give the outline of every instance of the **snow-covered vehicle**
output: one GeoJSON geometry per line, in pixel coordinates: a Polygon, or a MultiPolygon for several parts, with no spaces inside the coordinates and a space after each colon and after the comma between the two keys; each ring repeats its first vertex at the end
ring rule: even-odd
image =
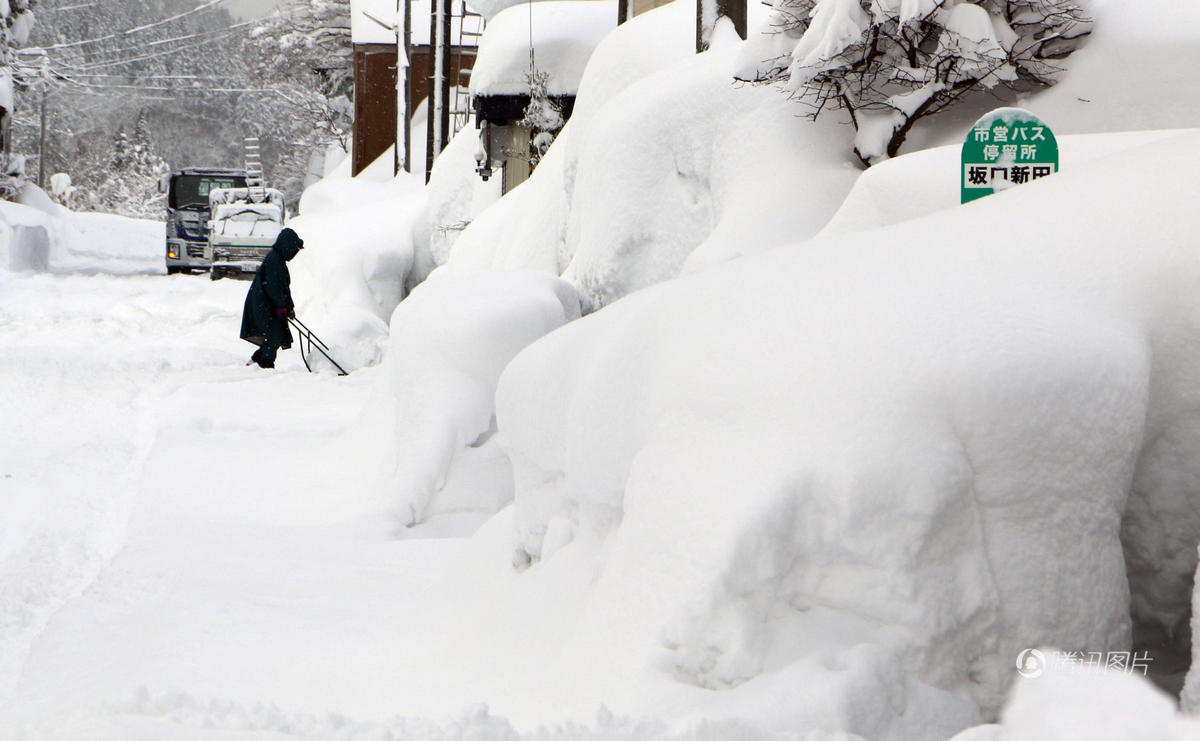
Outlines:
{"type": "Polygon", "coordinates": [[[210,195],[213,190],[246,187],[248,174],[245,169],[207,168],[185,168],[164,177],[160,184],[160,191],[167,195],[167,209],[165,259],[167,273],[202,271],[209,268],[206,226],[210,219],[210,195]]]}
{"type": "Polygon", "coordinates": [[[284,196],[278,189],[259,187],[215,189],[209,195],[211,219],[208,224],[208,241],[204,254],[211,266],[211,278],[215,280],[225,276],[238,277],[251,277],[275,241],[286,220],[284,196]]]}

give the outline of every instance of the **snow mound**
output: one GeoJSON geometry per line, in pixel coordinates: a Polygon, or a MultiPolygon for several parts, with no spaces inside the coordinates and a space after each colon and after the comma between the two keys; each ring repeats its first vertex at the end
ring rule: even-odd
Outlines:
{"type": "Polygon", "coordinates": [[[512,267],[544,269],[559,275],[570,256],[562,254],[577,155],[563,153],[574,149],[574,140],[583,138],[595,111],[630,84],[694,54],[694,38],[682,13],[686,4],[672,3],[617,27],[598,44],[584,72],[572,117],[529,180],[488,209],[498,197],[499,177],[484,185],[474,170],[474,153],[478,146],[478,132],[461,131],[438,160],[431,177],[427,205],[417,226],[418,264],[427,264],[426,272],[455,258],[455,266],[470,270],[512,267]],[[534,209],[538,219],[521,218],[534,209]]]}
{"type": "Polygon", "coordinates": [[[1193,578],[1193,587],[1192,614],[1190,627],[1191,637],[1191,666],[1182,689],[1180,699],[1183,710],[1200,716],[1200,578],[1193,578]]]}
{"type": "Polygon", "coordinates": [[[681,272],[812,235],[831,215],[858,173],[836,145],[843,131],[835,124],[813,124],[793,116],[793,105],[772,89],[736,86],[731,72],[736,46],[696,56],[694,46],[694,5],[674,3],[634,18],[605,37],[593,54],[583,78],[574,115],[530,180],[475,218],[454,243],[445,264],[453,269],[535,268],[560,274],[579,288],[587,311],[595,310],[632,291],[674,277],[681,272]],[[743,235],[736,243],[723,236],[736,225],[743,235]],[[524,218],[537,209],[539,219],[524,218]]]}
{"type": "MultiPolygon", "coordinates": [[[[413,265],[412,225],[424,204],[422,177],[409,173],[392,174],[393,152],[389,149],[354,179],[349,176],[349,157],[329,176],[304,191],[300,201],[301,215],[287,223],[305,240],[305,248],[291,261],[292,291],[300,318],[330,347],[333,358],[348,371],[379,362],[387,340],[387,321],[395,307],[403,298],[407,279],[413,265]]],[[[318,355],[312,360],[317,366],[332,369],[331,365],[318,355]]]]}
{"type": "Polygon", "coordinates": [[[506,370],[496,395],[500,435],[514,467],[516,563],[540,566],[588,543],[604,542],[585,563],[591,591],[570,643],[613,648],[598,672],[667,674],[690,686],[732,689],[729,698],[766,698],[790,681],[843,688],[818,702],[797,701],[785,712],[790,726],[854,732],[869,738],[909,738],[927,712],[961,723],[977,707],[986,716],[997,711],[1021,649],[1042,644],[1084,651],[1128,650],[1134,626],[1174,628],[1189,606],[1200,518],[1188,505],[1200,482],[1183,451],[1200,444],[1192,410],[1200,401],[1200,320],[1193,287],[1200,278],[1188,188],[1169,166],[1200,155],[1200,133],[1189,131],[969,205],[879,231],[775,249],[646,290],[557,331],[520,354],[506,370]]]}
{"type": "Polygon", "coordinates": [[[568,283],[539,271],[517,271],[479,274],[435,273],[398,306],[392,318],[384,381],[358,428],[367,447],[378,452],[375,486],[393,495],[391,502],[406,524],[416,524],[437,513],[472,511],[495,512],[512,498],[508,462],[493,440],[495,429],[493,396],[501,371],[518,352],[535,340],[579,316],[578,297],[568,283]]]}
{"type": "Polygon", "coordinates": [[[1177,716],[1174,702],[1139,675],[1091,668],[1080,668],[1018,680],[1005,707],[999,724],[970,729],[954,737],[954,741],[1180,741],[1200,737],[1200,722],[1177,716]]]}
{"type": "MultiPolygon", "coordinates": [[[[861,174],[837,211],[819,234],[823,236],[832,236],[894,224],[959,206],[961,201],[958,172],[961,162],[961,144],[944,146],[903,155],[873,166],[861,174]]],[[[1060,168],[1069,169],[1113,153],[1179,134],[1178,130],[1059,136],[1060,168]]]]}
{"type": "Polygon", "coordinates": [[[50,217],[39,210],[15,203],[4,201],[0,203],[0,269],[16,272],[35,271],[44,271],[48,268],[50,248],[50,217]]]}
{"type": "Polygon", "coordinates": [[[472,70],[470,88],[472,95],[528,95],[531,43],[537,71],[549,73],[547,93],[555,96],[576,94],[590,56],[602,38],[616,27],[617,3],[613,0],[549,0],[510,7],[498,13],[488,24],[480,41],[478,57],[472,70]]]}
{"type": "Polygon", "coordinates": [[[58,204],[34,185],[26,184],[17,202],[0,201],[0,270],[31,272],[129,274],[165,272],[164,253],[164,227],[163,222],[131,219],[109,214],[73,212],[58,204]]]}
{"type": "MultiPolygon", "coordinates": [[[[733,258],[813,235],[834,213],[859,172],[851,162],[853,135],[848,123],[831,114],[814,123],[803,119],[803,108],[772,87],[736,87],[731,78],[746,44],[694,55],[693,3],[677,2],[642,15],[617,28],[600,42],[587,65],[573,117],[528,182],[480,213],[478,202],[461,196],[468,188],[447,188],[456,204],[443,207],[442,196],[430,203],[433,225],[468,225],[425,253],[430,263],[458,269],[535,268],[560,274],[578,287],[588,312],[640,288],[733,258]]],[[[1097,20],[1095,37],[1068,59],[1068,70],[1055,87],[1007,102],[1033,110],[1060,134],[1191,126],[1198,108],[1184,91],[1200,85],[1200,64],[1171,64],[1170,58],[1191,59],[1199,47],[1186,32],[1170,33],[1163,44],[1153,30],[1160,26],[1200,28],[1200,9],[1182,10],[1167,0],[1153,0],[1135,5],[1096,1],[1089,8],[1097,20]],[[1110,102],[1096,106],[1093,95],[1110,102]]],[[[968,101],[916,126],[908,137],[908,150],[961,141],[965,131],[996,99],[986,96],[968,101]]],[[[900,216],[913,200],[905,196],[880,207],[900,216]]],[[[917,3],[888,3],[895,12],[911,12],[917,3]]],[[[459,178],[473,177],[465,164],[456,171],[459,178]]],[[[755,5],[750,14],[765,17],[766,11],[755,5]]],[[[840,4],[852,14],[857,5],[840,4]]]]}
{"type": "Polygon", "coordinates": [[[501,196],[502,177],[494,177],[485,182],[475,173],[475,154],[480,147],[478,131],[469,125],[458,132],[435,161],[426,187],[424,204],[413,226],[415,264],[409,283],[414,285],[427,277],[434,268],[446,262],[455,241],[467,226],[501,196]]]}

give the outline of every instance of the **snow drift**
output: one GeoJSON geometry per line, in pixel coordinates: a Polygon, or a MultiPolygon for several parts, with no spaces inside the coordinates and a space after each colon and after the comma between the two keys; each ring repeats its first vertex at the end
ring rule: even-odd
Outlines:
{"type": "Polygon", "coordinates": [[[953,741],[1182,741],[1200,736],[1200,721],[1177,717],[1173,701],[1136,674],[1080,668],[1018,680],[1003,711],[1000,724],[973,728],[954,737],[953,741]]]}
{"type": "Polygon", "coordinates": [[[1189,605],[1200,517],[1189,504],[1200,484],[1182,451],[1200,444],[1193,410],[1200,401],[1200,319],[1193,288],[1200,279],[1187,187],[1167,174],[1171,163],[1200,156],[1200,132],[1166,139],[961,208],[881,230],[776,249],[644,291],[548,336],[518,356],[505,372],[497,396],[500,436],[514,466],[517,562],[534,564],[558,558],[577,541],[607,543],[595,556],[596,578],[574,642],[622,647],[611,671],[668,673],[684,684],[769,696],[772,685],[798,681],[789,668],[804,666],[802,687],[841,685],[843,705],[797,700],[785,712],[789,727],[840,729],[872,738],[913,738],[918,717],[936,707],[945,718],[969,718],[966,697],[986,715],[997,712],[1020,649],[1042,645],[1097,652],[1129,647],[1131,620],[1173,627],[1189,605]]]}
{"type": "Polygon", "coordinates": [[[32,184],[26,184],[15,202],[0,201],[0,269],[19,272],[92,273],[128,274],[165,272],[163,249],[164,224],[158,221],[125,219],[109,214],[74,212],[56,203],[43,191],[32,184]]]}
{"type": "MultiPolygon", "coordinates": [[[[301,318],[332,348],[334,358],[348,370],[375,364],[382,358],[387,339],[387,323],[396,305],[405,297],[406,285],[414,260],[411,226],[424,204],[422,177],[412,173],[393,174],[394,151],[390,148],[354,178],[350,176],[351,158],[345,157],[330,175],[305,190],[300,200],[301,215],[288,222],[305,240],[305,249],[290,263],[294,293],[301,318]]],[[[413,142],[425,131],[424,105],[416,113],[412,127],[413,142]]],[[[320,357],[317,363],[333,368],[320,357]]]]}
{"type": "MultiPolygon", "coordinates": [[[[694,4],[677,2],[641,15],[617,28],[599,43],[582,78],[575,114],[529,181],[483,211],[467,185],[446,185],[473,177],[465,153],[475,145],[456,142],[461,166],[441,173],[422,220],[427,225],[417,237],[418,261],[460,269],[536,268],[559,274],[577,286],[589,312],[631,292],[699,268],[816,234],[834,212],[857,178],[850,126],[832,113],[813,123],[803,118],[804,108],[773,87],[738,86],[732,79],[742,47],[736,45],[694,55],[694,4]],[[454,227],[452,234],[440,238],[438,228],[454,227]]],[[[1060,134],[1191,126],[1196,106],[1186,92],[1197,85],[1198,47],[1183,30],[1160,43],[1159,26],[1197,28],[1200,10],[1160,0],[1135,5],[1096,1],[1088,7],[1097,20],[1095,37],[1066,61],[1067,70],[1054,88],[1005,102],[1033,109],[1060,134]]],[[[908,150],[958,142],[976,117],[997,103],[986,95],[921,123],[909,135],[908,150]]],[[[768,13],[753,5],[751,26],[768,13]]]]}
{"type": "Polygon", "coordinates": [[[795,117],[790,103],[771,89],[736,86],[731,79],[736,46],[695,57],[692,4],[674,3],[638,17],[613,31],[596,47],[580,84],[578,102],[571,120],[529,181],[476,218],[460,235],[445,261],[451,269],[529,267],[561,274],[580,289],[586,311],[597,309],[627,293],[677,276],[695,250],[694,264],[707,264],[811,234],[824,223],[858,173],[836,145],[841,132],[837,124],[815,125],[795,117]],[[757,225],[752,237],[735,245],[726,238],[708,242],[709,236],[752,221],[757,225]],[[522,218],[533,209],[541,213],[537,220],[522,218]]]}
{"type": "Polygon", "coordinates": [[[389,505],[406,525],[419,524],[435,513],[472,511],[495,512],[511,500],[511,476],[507,460],[492,439],[495,429],[493,397],[501,371],[520,350],[552,330],[579,317],[579,299],[570,285],[551,275],[531,270],[475,274],[438,273],[423,283],[396,310],[392,317],[384,377],[357,430],[364,448],[375,452],[373,489],[390,493],[389,505]]]}

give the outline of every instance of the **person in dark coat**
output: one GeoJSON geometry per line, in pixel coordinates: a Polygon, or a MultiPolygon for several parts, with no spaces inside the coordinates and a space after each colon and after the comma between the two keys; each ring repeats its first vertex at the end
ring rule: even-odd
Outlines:
{"type": "Polygon", "coordinates": [[[285,227],[280,232],[271,250],[262,261],[249,288],[244,306],[240,337],[258,347],[247,364],[255,363],[264,368],[273,368],[277,350],[291,348],[293,339],[287,320],[295,317],[294,306],[290,291],[290,275],[287,264],[303,246],[303,241],[294,230],[285,227]]]}

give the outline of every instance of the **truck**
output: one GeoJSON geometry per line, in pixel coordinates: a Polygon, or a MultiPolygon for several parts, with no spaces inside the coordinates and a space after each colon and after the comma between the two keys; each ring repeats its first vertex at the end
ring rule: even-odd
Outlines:
{"type": "Polygon", "coordinates": [[[167,210],[165,256],[167,274],[209,270],[211,265],[208,255],[208,224],[211,219],[209,196],[214,189],[246,188],[249,172],[245,169],[209,168],[193,167],[176,171],[160,180],[160,190],[166,194],[167,210]]]}
{"type": "Polygon", "coordinates": [[[211,218],[207,225],[208,240],[204,257],[209,262],[211,279],[216,280],[226,276],[250,278],[273,245],[286,220],[284,193],[274,188],[256,187],[218,188],[209,192],[209,209],[211,218]]]}

